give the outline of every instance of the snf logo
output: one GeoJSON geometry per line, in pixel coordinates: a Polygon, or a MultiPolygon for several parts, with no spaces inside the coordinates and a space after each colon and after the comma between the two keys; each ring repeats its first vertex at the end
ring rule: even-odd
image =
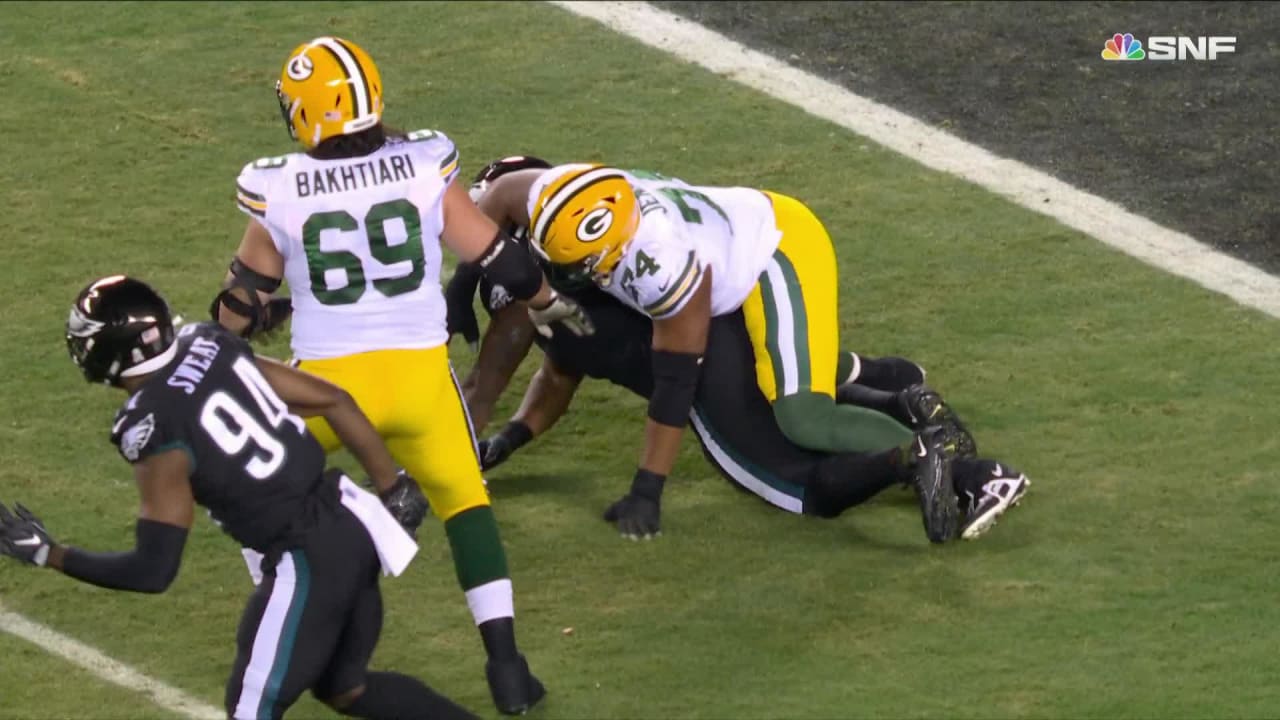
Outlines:
{"type": "Polygon", "coordinates": [[[1117,33],[1105,41],[1101,56],[1104,61],[1139,61],[1143,60],[1168,61],[1193,59],[1198,60],[1217,60],[1220,54],[1235,53],[1236,36],[1149,36],[1145,45],[1130,33],[1117,33]]]}

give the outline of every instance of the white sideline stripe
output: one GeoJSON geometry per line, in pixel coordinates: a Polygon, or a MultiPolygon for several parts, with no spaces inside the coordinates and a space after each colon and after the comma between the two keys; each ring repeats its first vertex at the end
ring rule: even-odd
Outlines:
{"type": "Polygon", "coordinates": [[[107,682],[145,695],[155,704],[178,715],[198,720],[217,720],[225,717],[225,712],[144,674],[105,655],[96,649],[13,612],[5,610],[0,605],[0,630],[32,643],[52,654],[60,657],[107,682]]]}
{"type": "Polygon", "coordinates": [[[933,169],[957,175],[1023,207],[1045,215],[1155,267],[1187,279],[1275,317],[1280,317],[1280,279],[1201,243],[1187,235],[1159,225],[1098,196],[1087,193],[1017,161],[1002,158],[900,112],[748,48],[698,24],[641,2],[567,2],[554,0],[550,3],[576,15],[594,20],[615,31],[793,105],[854,132],[933,169]]]}

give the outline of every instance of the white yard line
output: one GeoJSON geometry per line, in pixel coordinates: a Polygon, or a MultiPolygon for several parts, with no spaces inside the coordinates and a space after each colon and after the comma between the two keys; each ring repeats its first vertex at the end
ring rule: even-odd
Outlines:
{"type": "Polygon", "coordinates": [[[1185,234],[1161,226],[1100,197],[1087,193],[1020,162],[1002,158],[909,116],[739,44],[696,23],[641,2],[556,2],[551,3],[576,15],[595,20],[613,30],[826,119],[931,168],[959,176],[1031,210],[1041,213],[1153,266],[1182,277],[1273,316],[1280,317],[1280,279],[1241,261],[1219,252],[1185,234]]]}
{"type": "Polygon", "coordinates": [[[82,668],[102,680],[144,695],[155,704],[180,716],[200,720],[215,720],[226,717],[225,712],[144,674],[105,655],[96,649],[4,608],[0,605],[0,630],[27,641],[82,668]]]}

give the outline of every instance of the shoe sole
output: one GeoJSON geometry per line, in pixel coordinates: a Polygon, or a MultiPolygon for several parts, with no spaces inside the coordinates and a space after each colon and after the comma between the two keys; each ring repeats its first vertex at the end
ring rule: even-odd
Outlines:
{"type": "Polygon", "coordinates": [[[950,480],[950,473],[944,471],[950,461],[944,457],[938,457],[934,459],[939,465],[937,472],[930,472],[927,479],[928,487],[923,486],[917,479],[915,487],[921,510],[927,537],[932,543],[940,544],[955,537],[959,523],[959,510],[958,501],[950,480]]]}
{"type": "Polygon", "coordinates": [[[1023,475],[1023,482],[1008,503],[996,505],[962,530],[961,535],[962,540],[973,540],[979,538],[991,529],[1002,515],[1020,504],[1032,482],[1023,475]]]}

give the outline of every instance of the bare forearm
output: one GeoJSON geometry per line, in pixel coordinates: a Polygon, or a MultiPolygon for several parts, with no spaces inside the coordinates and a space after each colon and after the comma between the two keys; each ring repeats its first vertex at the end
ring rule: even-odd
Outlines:
{"type": "Polygon", "coordinates": [[[535,374],[519,408],[513,420],[523,423],[529,428],[535,437],[547,431],[566,413],[581,379],[580,378],[557,373],[544,367],[539,369],[535,374]]]}
{"type": "Polygon", "coordinates": [[[388,491],[395,485],[398,469],[396,464],[377,432],[349,395],[344,395],[342,399],[323,415],[344,446],[352,453],[374,482],[379,492],[388,491]]]}
{"type": "Polygon", "coordinates": [[[645,448],[641,456],[640,467],[651,472],[664,476],[668,476],[673,468],[678,453],[684,429],[663,424],[648,418],[646,422],[645,439],[645,448]]]}

